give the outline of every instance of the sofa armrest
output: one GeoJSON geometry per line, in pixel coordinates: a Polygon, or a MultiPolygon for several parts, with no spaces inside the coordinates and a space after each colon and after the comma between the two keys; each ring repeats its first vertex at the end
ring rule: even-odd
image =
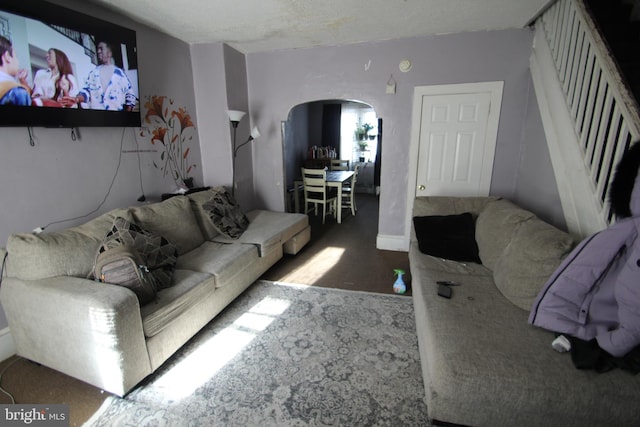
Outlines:
{"type": "Polygon", "coordinates": [[[134,293],[123,287],[101,283],[86,279],[65,276],[38,280],[22,280],[10,277],[5,278],[0,289],[0,297],[17,350],[19,355],[77,378],[118,395],[122,395],[151,372],[138,301],[134,293]]]}

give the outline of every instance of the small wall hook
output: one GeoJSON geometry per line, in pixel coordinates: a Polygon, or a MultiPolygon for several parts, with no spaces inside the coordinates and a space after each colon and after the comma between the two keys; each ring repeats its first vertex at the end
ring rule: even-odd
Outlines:
{"type": "Polygon", "coordinates": [[[394,79],[392,74],[391,73],[389,80],[387,81],[386,88],[386,93],[389,94],[395,94],[396,92],[396,82],[394,79]]]}

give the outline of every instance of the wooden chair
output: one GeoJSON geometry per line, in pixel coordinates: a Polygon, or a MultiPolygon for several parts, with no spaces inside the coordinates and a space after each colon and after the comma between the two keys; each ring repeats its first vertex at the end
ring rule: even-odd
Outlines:
{"type": "Polygon", "coordinates": [[[330,167],[332,171],[335,170],[343,170],[348,171],[349,169],[349,160],[333,159],[331,162],[330,167]]]}
{"type": "Polygon", "coordinates": [[[318,211],[318,205],[323,205],[323,216],[322,221],[324,225],[327,212],[327,205],[329,205],[329,212],[333,212],[334,218],[337,217],[337,194],[334,188],[327,187],[326,182],[326,171],[323,169],[313,169],[301,168],[304,190],[304,212],[308,213],[308,203],[314,203],[314,214],[317,215],[318,211]]]}
{"type": "Polygon", "coordinates": [[[355,215],[357,210],[355,199],[355,187],[357,180],[358,171],[360,165],[354,165],[354,174],[350,182],[342,187],[342,195],[341,193],[342,201],[342,209],[351,209],[352,215],[356,216],[355,215]]]}

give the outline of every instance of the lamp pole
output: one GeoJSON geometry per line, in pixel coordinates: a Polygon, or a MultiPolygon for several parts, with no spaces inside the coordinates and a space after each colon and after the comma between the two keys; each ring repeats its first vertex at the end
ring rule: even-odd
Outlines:
{"type": "Polygon", "coordinates": [[[232,120],[231,122],[233,127],[233,149],[232,172],[232,195],[235,196],[235,179],[236,159],[237,152],[236,143],[236,139],[237,129],[239,122],[240,121],[236,121],[232,120]]]}
{"type": "Polygon", "coordinates": [[[235,184],[236,164],[236,160],[237,154],[239,149],[253,140],[259,137],[260,133],[256,125],[251,130],[250,136],[248,138],[245,142],[236,147],[236,140],[237,128],[240,121],[246,113],[241,111],[233,110],[229,110],[228,113],[230,121],[233,127],[233,145],[232,149],[233,153],[232,166],[232,195],[235,196],[235,184]]]}
{"type": "Polygon", "coordinates": [[[236,138],[237,128],[239,123],[246,114],[244,111],[234,110],[228,110],[228,116],[233,128],[233,143],[232,150],[233,154],[232,165],[232,196],[235,192],[235,164],[236,142],[236,138]]]}

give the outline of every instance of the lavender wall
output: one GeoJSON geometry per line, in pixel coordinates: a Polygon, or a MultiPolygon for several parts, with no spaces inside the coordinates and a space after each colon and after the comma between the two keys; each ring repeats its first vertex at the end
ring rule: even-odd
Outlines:
{"type": "MultiPolygon", "coordinates": [[[[230,109],[248,112],[247,73],[245,56],[227,45],[224,47],[224,59],[226,74],[227,104],[230,109]]],[[[256,196],[253,185],[253,166],[252,145],[262,143],[260,138],[239,148],[235,160],[235,194],[237,202],[247,211],[256,207],[256,196]]],[[[250,135],[252,124],[256,117],[247,114],[239,124],[236,137],[236,148],[246,142],[250,135]]]]}
{"type": "MultiPolygon", "coordinates": [[[[233,129],[229,121],[227,110],[239,110],[249,112],[248,103],[246,61],[243,54],[223,43],[193,44],[191,50],[195,99],[200,126],[199,130],[203,164],[203,179],[205,185],[224,185],[231,189],[233,170],[233,129]]],[[[253,145],[262,142],[262,138],[239,149],[236,161],[236,199],[245,211],[260,205],[253,187],[253,145]]],[[[246,114],[237,127],[237,146],[245,142],[250,134],[252,123],[252,115],[246,114]]]]}
{"type": "Polygon", "coordinates": [[[522,146],[520,155],[519,168],[513,200],[524,208],[531,210],[544,220],[566,231],[566,225],[556,184],[540,114],[532,82],[530,82],[527,100],[527,113],[524,126],[522,146]]]}
{"type": "MultiPolygon", "coordinates": [[[[491,194],[509,197],[514,197],[529,104],[527,100],[530,78],[528,63],[532,45],[532,33],[527,29],[454,34],[392,41],[248,54],[247,59],[250,109],[262,129],[263,139],[255,148],[254,159],[261,159],[254,163],[255,192],[262,195],[266,208],[283,211],[284,205],[282,174],[282,146],[280,134],[280,122],[287,119],[291,108],[303,102],[326,99],[349,99],[369,103],[384,120],[385,132],[382,153],[379,236],[404,236],[406,201],[413,91],[414,86],[490,81],[505,81],[491,194]],[[385,94],[386,83],[392,73],[397,85],[397,94],[385,94]],[[414,67],[407,73],[401,73],[397,66],[402,59],[410,59],[414,67]]],[[[553,175],[539,170],[540,184],[555,188],[553,175]]]]}
{"type": "Polygon", "coordinates": [[[191,45],[191,59],[193,66],[193,76],[195,99],[199,129],[199,134],[203,163],[203,181],[205,185],[231,185],[231,143],[229,119],[227,113],[227,105],[226,74],[224,62],[224,44],[191,45]]]}

